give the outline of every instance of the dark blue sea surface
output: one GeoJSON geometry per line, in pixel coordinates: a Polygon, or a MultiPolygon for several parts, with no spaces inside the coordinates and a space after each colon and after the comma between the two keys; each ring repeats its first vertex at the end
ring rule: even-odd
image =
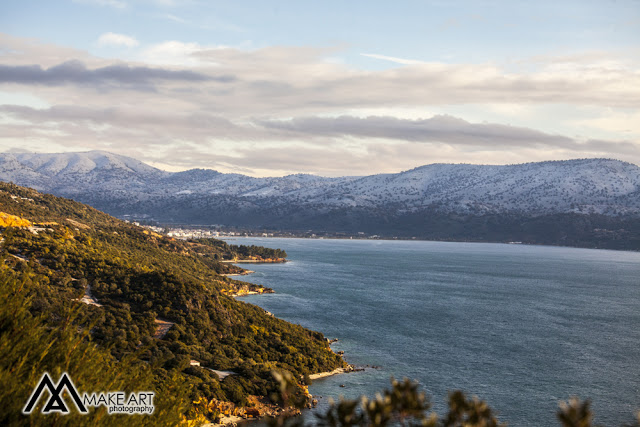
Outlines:
{"type": "Polygon", "coordinates": [[[226,240],[235,244],[255,244],[287,250],[290,262],[283,264],[244,265],[256,273],[239,279],[272,287],[276,294],[244,297],[240,300],[261,306],[278,317],[324,333],[326,337],[339,339],[331,348],[344,351],[347,362],[357,365],[377,365],[381,368],[316,380],[309,390],[321,398],[319,408],[326,407],[329,397],[372,395],[388,386],[390,377],[416,379],[431,397],[435,412],[445,413],[447,392],[458,388],[487,401],[510,426],[557,426],[556,413],[559,401],[574,395],[591,399],[596,422],[609,426],[632,421],[640,406],[640,253],[522,245],[397,241],[242,238],[226,240]]]}

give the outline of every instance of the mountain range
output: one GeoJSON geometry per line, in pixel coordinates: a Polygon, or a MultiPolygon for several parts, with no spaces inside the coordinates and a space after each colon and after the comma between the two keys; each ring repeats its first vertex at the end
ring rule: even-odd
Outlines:
{"type": "Polygon", "coordinates": [[[330,178],[304,174],[259,178],[204,169],[194,169],[175,173],[163,171],[131,158],[101,151],[82,153],[46,154],[8,153],[0,154],[0,179],[84,202],[113,215],[152,218],[162,223],[211,224],[260,229],[325,232],[352,234],[362,232],[389,237],[413,237],[446,240],[526,241],[531,243],[568,244],[582,246],[596,246],[603,243],[596,235],[610,235],[604,239],[628,243],[640,217],[640,168],[633,164],[611,159],[584,159],[505,165],[433,164],[398,173],[330,178]]]}

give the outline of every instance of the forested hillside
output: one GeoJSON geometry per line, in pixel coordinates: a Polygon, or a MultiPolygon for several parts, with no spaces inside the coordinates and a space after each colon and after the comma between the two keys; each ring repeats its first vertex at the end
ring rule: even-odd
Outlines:
{"type": "MultiPolygon", "coordinates": [[[[76,312],[73,318],[78,331],[91,331],[85,336],[118,361],[132,354],[149,365],[152,385],[160,393],[180,384],[186,385],[189,402],[229,401],[245,406],[249,395],[267,396],[278,390],[271,373],[275,370],[291,372],[302,383],[305,375],[344,366],[344,362],[330,350],[323,335],[273,317],[260,308],[227,296],[249,286],[219,274],[230,270],[218,260],[235,250],[222,242],[187,242],[171,239],[116,219],[85,205],[10,184],[0,183],[0,212],[4,213],[0,243],[3,277],[19,274],[26,275],[29,285],[19,288],[32,316],[40,316],[45,325],[59,329],[68,321],[70,311],[76,312]],[[222,380],[214,370],[233,372],[222,380]],[[199,362],[201,366],[192,366],[191,360],[199,362]]],[[[213,420],[217,414],[209,404],[206,414],[213,420]]],[[[196,417],[197,408],[192,404],[186,416],[196,417]]],[[[25,400],[35,384],[24,386],[25,400]]],[[[287,255],[280,252],[263,250],[264,254],[287,255]]],[[[252,285],[251,290],[260,292],[266,290],[252,285]]],[[[58,351],[55,342],[51,351],[58,351]]]]}

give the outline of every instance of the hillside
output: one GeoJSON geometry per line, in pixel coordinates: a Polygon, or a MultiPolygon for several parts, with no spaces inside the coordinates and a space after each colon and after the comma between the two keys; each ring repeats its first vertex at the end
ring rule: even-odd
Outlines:
{"type": "Polygon", "coordinates": [[[327,178],[308,175],[293,175],[271,178],[256,178],[207,170],[193,170],[176,173],[162,172],[133,159],[102,152],[63,154],[0,154],[0,179],[78,200],[120,217],[152,218],[162,223],[210,224],[263,229],[355,234],[361,232],[389,237],[447,240],[510,241],[594,247],[636,248],[636,227],[640,212],[640,168],[632,164],[610,159],[588,159],[499,166],[454,164],[434,164],[399,173],[356,177],[327,178]]]}
{"type": "MultiPolygon", "coordinates": [[[[0,212],[13,221],[1,227],[0,252],[4,261],[2,274],[26,274],[30,277],[25,296],[32,316],[42,316],[47,325],[62,328],[72,311],[79,331],[90,327],[90,340],[119,360],[133,354],[150,366],[153,388],[160,391],[183,385],[188,389],[187,402],[199,401],[200,405],[191,404],[185,415],[191,418],[206,414],[212,421],[217,415],[219,406],[210,403],[230,401],[245,406],[252,396],[268,396],[279,389],[271,374],[273,370],[288,371],[301,380],[306,375],[343,366],[344,362],[330,350],[323,335],[273,317],[260,308],[234,299],[228,295],[247,290],[262,292],[269,290],[234,280],[219,274],[231,270],[219,260],[228,256],[241,257],[242,253],[285,254],[264,249],[234,247],[218,241],[177,241],[121,221],[80,203],[9,184],[0,183],[0,212]],[[228,371],[234,374],[224,377],[213,371],[228,371]],[[191,360],[199,361],[200,366],[192,366],[191,360]]],[[[25,384],[24,402],[35,384],[25,384]]]]}

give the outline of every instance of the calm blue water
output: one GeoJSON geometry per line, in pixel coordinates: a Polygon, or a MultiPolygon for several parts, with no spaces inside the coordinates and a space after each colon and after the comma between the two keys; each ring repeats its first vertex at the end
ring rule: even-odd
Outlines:
{"type": "Polygon", "coordinates": [[[596,423],[615,425],[633,421],[633,413],[640,409],[640,253],[515,245],[397,241],[274,239],[228,239],[235,244],[255,244],[286,249],[291,263],[248,266],[257,272],[241,279],[274,288],[276,294],[246,297],[241,300],[259,305],[279,317],[340,339],[331,348],[344,351],[347,362],[358,365],[378,365],[382,368],[317,380],[310,389],[312,394],[322,397],[320,407],[324,407],[329,397],[371,395],[389,385],[389,377],[417,379],[431,397],[436,411],[443,414],[448,390],[460,389],[486,400],[510,426],[557,426],[555,415],[559,401],[573,395],[592,399],[596,423]]]}

